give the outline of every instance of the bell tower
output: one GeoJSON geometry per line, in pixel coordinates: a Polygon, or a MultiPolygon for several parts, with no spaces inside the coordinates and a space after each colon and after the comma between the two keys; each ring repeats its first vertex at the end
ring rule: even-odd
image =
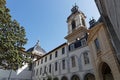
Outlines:
{"type": "Polygon", "coordinates": [[[67,19],[68,29],[68,33],[66,37],[64,38],[67,39],[68,44],[70,44],[74,43],[87,35],[87,29],[85,21],[86,16],[85,16],[83,12],[79,10],[79,8],[76,4],[72,7],[70,17],[69,15],[67,19]]]}
{"type": "Polygon", "coordinates": [[[75,4],[75,6],[73,6],[72,10],[71,8],[71,15],[67,18],[68,30],[68,34],[72,33],[74,30],[79,28],[80,27],[85,27],[86,28],[85,18],[86,18],[83,12],[80,11],[78,6],[75,4]]]}

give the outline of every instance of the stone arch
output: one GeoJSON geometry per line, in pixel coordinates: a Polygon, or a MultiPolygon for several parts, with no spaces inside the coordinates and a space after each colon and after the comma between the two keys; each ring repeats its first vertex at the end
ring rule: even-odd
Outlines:
{"type": "Polygon", "coordinates": [[[95,78],[94,74],[90,73],[87,73],[84,78],[84,80],[95,80],[95,78]]]}
{"type": "Polygon", "coordinates": [[[67,80],[69,79],[65,76],[64,76],[60,79],[63,80],[67,80]]]}
{"type": "Polygon", "coordinates": [[[79,76],[77,75],[73,75],[71,78],[71,80],[80,80],[79,76]]]}
{"type": "Polygon", "coordinates": [[[102,62],[100,65],[99,70],[98,69],[99,74],[102,79],[100,80],[114,80],[112,72],[110,67],[106,62],[102,62]]]}

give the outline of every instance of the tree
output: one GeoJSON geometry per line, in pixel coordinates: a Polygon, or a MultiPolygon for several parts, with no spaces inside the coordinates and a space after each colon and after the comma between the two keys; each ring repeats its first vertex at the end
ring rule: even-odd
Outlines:
{"type": "Polygon", "coordinates": [[[23,64],[24,63],[29,61],[31,59],[27,56],[29,56],[29,54],[27,54],[24,50],[23,46],[25,45],[27,41],[25,33],[25,31],[24,27],[20,26],[20,24],[15,20],[11,20],[11,17],[9,13],[9,9],[5,7],[6,1],[4,0],[0,0],[0,66],[2,66],[2,68],[7,69],[11,69],[15,70],[22,66],[23,64]]]}
{"type": "Polygon", "coordinates": [[[47,80],[52,80],[52,77],[50,76],[49,75],[47,80]]]}
{"type": "Polygon", "coordinates": [[[11,17],[9,13],[9,9],[5,6],[6,2],[5,0],[0,0],[0,24],[4,24],[2,23],[6,24],[4,23],[9,23],[10,20],[11,22],[11,17]]]}

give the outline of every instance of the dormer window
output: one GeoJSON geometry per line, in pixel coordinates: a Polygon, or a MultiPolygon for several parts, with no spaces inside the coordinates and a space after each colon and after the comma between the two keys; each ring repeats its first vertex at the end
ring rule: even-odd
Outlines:
{"type": "Polygon", "coordinates": [[[72,30],[74,30],[76,26],[75,20],[73,20],[72,23],[72,30]]]}

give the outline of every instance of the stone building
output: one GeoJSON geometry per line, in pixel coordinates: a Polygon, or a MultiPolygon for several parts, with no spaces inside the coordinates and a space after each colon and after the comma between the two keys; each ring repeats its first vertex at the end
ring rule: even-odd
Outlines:
{"type": "Polygon", "coordinates": [[[78,6],[75,5],[71,10],[71,14],[70,15],[67,19],[68,27],[68,35],[64,38],[68,41],[67,42],[62,44],[41,57],[41,58],[35,61],[35,65],[34,66],[32,79],[35,80],[52,80],[50,79],[57,80],[95,80],[93,68],[92,64],[90,51],[88,46],[87,43],[88,34],[87,33],[87,29],[85,21],[85,17],[84,13],[79,10],[78,11],[78,6]]]}
{"type": "Polygon", "coordinates": [[[106,26],[110,36],[110,39],[115,50],[117,58],[119,61],[120,63],[120,48],[119,50],[120,44],[120,8],[119,10],[120,6],[120,0],[95,0],[96,4],[101,15],[106,26]]]}
{"type": "Polygon", "coordinates": [[[95,75],[96,80],[120,80],[120,73],[118,59],[117,61],[116,55],[114,49],[110,40],[110,37],[106,28],[106,26],[103,22],[101,18],[96,22],[93,21],[95,20],[91,20],[91,22],[90,20],[91,26],[88,32],[89,32],[88,41],[88,43],[92,57],[91,57],[92,59],[95,75]]]}
{"type": "MultiPolygon", "coordinates": [[[[101,18],[96,22],[93,18],[90,22],[90,27],[91,28],[87,29],[85,19],[86,18],[83,12],[79,10],[77,5],[75,5],[71,10],[71,14],[68,16],[67,21],[68,27],[68,32],[65,38],[67,41],[47,53],[46,53],[44,49],[43,50],[39,44],[39,40],[35,46],[27,50],[27,52],[31,52],[32,54],[33,62],[31,66],[28,66],[28,64],[26,64],[16,72],[12,71],[10,78],[12,80],[61,80],[120,80],[120,76],[119,57],[119,42],[117,45],[117,41],[119,41],[119,39],[118,35],[117,35],[114,27],[113,26],[112,20],[114,20],[113,17],[109,18],[109,16],[105,14],[106,15],[102,15],[102,18],[101,18]],[[113,32],[113,34],[111,34],[111,29],[113,32]],[[116,38],[116,42],[115,44],[115,40],[116,38]]],[[[10,71],[6,70],[0,69],[0,80],[7,80],[9,76],[10,71]]],[[[102,9],[108,10],[105,8],[100,8],[101,10],[101,14],[103,14],[102,9]]],[[[100,3],[96,1],[99,6],[100,3]]]]}

